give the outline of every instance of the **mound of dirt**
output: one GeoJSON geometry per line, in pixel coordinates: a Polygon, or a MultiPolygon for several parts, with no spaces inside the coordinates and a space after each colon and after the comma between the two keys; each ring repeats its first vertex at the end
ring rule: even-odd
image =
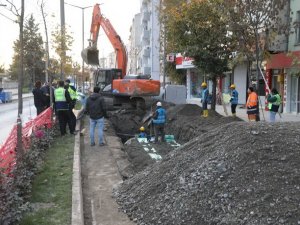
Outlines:
{"type": "Polygon", "coordinates": [[[146,112],[138,112],[137,110],[131,109],[123,109],[110,113],[109,121],[110,120],[116,132],[116,133],[122,140],[124,142],[135,135],[136,134],[138,134],[139,130],[139,129],[142,125],[142,120],[146,112]]]}
{"type": "MultiPolygon", "coordinates": [[[[231,117],[224,117],[213,111],[211,111],[208,118],[201,118],[202,108],[196,105],[190,104],[175,105],[173,104],[164,103],[164,107],[166,108],[168,121],[165,127],[166,131],[165,134],[174,134],[176,141],[182,144],[187,142],[193,138],[209,131],[214,128],[239,119],[235,119],[231,117]]],[[[116,130],[117,134],[121,137],[124,142],[129,138],[138,133],[139,127],[143,125],[143,115],[137,113],[133,110],[121,110],[114,113],[110,118],[116,130]]],[[[132,172],[137,173],[156,161],[150,157],[148,153],[144,151],[142,145],[135,140],[132,140],[124,145],[124,151],[127,153],[128,159],[132,164],[132,172]]],[[[152,144],[157,154],[163,157],[168,153],[175,149],[166,143],[164,144],[152,144]]],[[[150,132],[148,126],[145,131],[149,134],[150,132]]]]}
{"type": "Polygon", "coordinates": [[[167,111],[167,115],[168,121],[166,125],[166,133],[175,135],[176,140],[177,140],[181,143],[185,143],[192,139],[205,133],[211,130],[224,124],[230,123],[234,121],[242,121],[238,118],[228,117],[224,117],[214,111],[209,110],[209,116],[206,118],[201,117],[202,112],[202,108],[197,105],[189,104],[185,104],[183,105],[178,105],[174,107],[170,107],[167,111]]]}
{"type": "Polygon", "coordinates": [[[300,123],[279,123],[275,124],[263,123],[252,124],[241,122],[236,122],[222,125],[194,139],[168,155],[160,163],[155,163],[122,184],[115,192],[115,196],[123,211],[140,225],[155,225],[159,224],[176,225],[191,225],[222,224],[227,225],[253,224],[257,225],[274,224],[300,224],[300,153],[299,149],[300,143],[300,123]]]}

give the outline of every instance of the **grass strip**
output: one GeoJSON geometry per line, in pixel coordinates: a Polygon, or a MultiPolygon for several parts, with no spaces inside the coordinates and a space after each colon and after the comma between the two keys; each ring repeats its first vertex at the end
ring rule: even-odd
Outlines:
{"type": "Polygon", "coordinates": [[[74,141],[74,136],[70,135],[67,135],[63,137],[58,137],[46,154],[45,160],[40,171],[34,180],[33,183],[32,193],[30,201],[33,208],[32,212],[26,214],[20,224],[23,225],[31,225],[35,224],[44,225],[64,225],[71,224],[72,194],[72,173],[73,163],[74,141]]]}

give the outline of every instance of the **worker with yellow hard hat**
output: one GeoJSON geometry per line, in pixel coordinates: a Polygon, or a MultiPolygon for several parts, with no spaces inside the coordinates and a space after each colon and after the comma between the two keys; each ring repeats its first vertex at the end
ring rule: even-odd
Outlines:
{"type": "Polygon", "coordinates": [[[203,114],[202,116],[206,118],[207,116],[208,118],[208,106],[207,108],[208,103],[208,99],[209,93],[207,87],[207,83],[205,82],[204,81],[201,85],[202,89],[201,96],[201,100],[202,104],[203,114]]]}
{"type": "Polygon", "coordinates": [[[235,117],[236,117],[236,108],[238,104],[238,93],[235,88],[236,88],[235,84],[231,84],[230,89],[232,90],[231,93],[231,100],[230,98],[231,108],[232,116],[235,117]]]}
{"type": "Polygon", "coordinates": [[[141,138],[147,138],[147,134],[145,133],[145,129],[143,126],[139,128],[140,133],[139,133],[138,137],[141,138]]]}

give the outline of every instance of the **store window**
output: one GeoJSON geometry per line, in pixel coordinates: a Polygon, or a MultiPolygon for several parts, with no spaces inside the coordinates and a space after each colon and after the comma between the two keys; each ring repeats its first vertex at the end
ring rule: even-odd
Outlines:
{"type": "Polygon", "coordinates": [[[296,21],[295,25],[297,26],[295,26],[296,30],[296,43],[294,44],[300,44],[300,11],[297,11],[296,17],[296,21]]]}
{"type": "Polygon", "coordinates": [[[201,85],[203,81],[203,76],[202,76],[195,71],[193,69],[190,74],[191,77],[190,82],[190,88],[191,86],[190,90],[191,92],[190,94],[192,98],[200,98],[201,96],[201,85]]]}

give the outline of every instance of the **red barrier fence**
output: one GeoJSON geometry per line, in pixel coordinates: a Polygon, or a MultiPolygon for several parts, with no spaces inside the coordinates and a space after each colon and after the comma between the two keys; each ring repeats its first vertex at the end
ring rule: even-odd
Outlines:
{"type": "MultiPolygon", "coordinates": [[[[52,108],[48,108],[39,115],[32,120],[28,121],[22,128],[22,138],[23,148],[27,151],[30,147],[30,143],[32,132],[44,127],[50,128],[52,125],[51,117],[52,113],[52,108]]],[[[1,148],[0,149],[0,168],[2,168],[8,171],[15,165],[16,161],[16,157],[17,137],[17,125],[14,125],[14,126],[10,133],[8,137],[1,148]]]]}

